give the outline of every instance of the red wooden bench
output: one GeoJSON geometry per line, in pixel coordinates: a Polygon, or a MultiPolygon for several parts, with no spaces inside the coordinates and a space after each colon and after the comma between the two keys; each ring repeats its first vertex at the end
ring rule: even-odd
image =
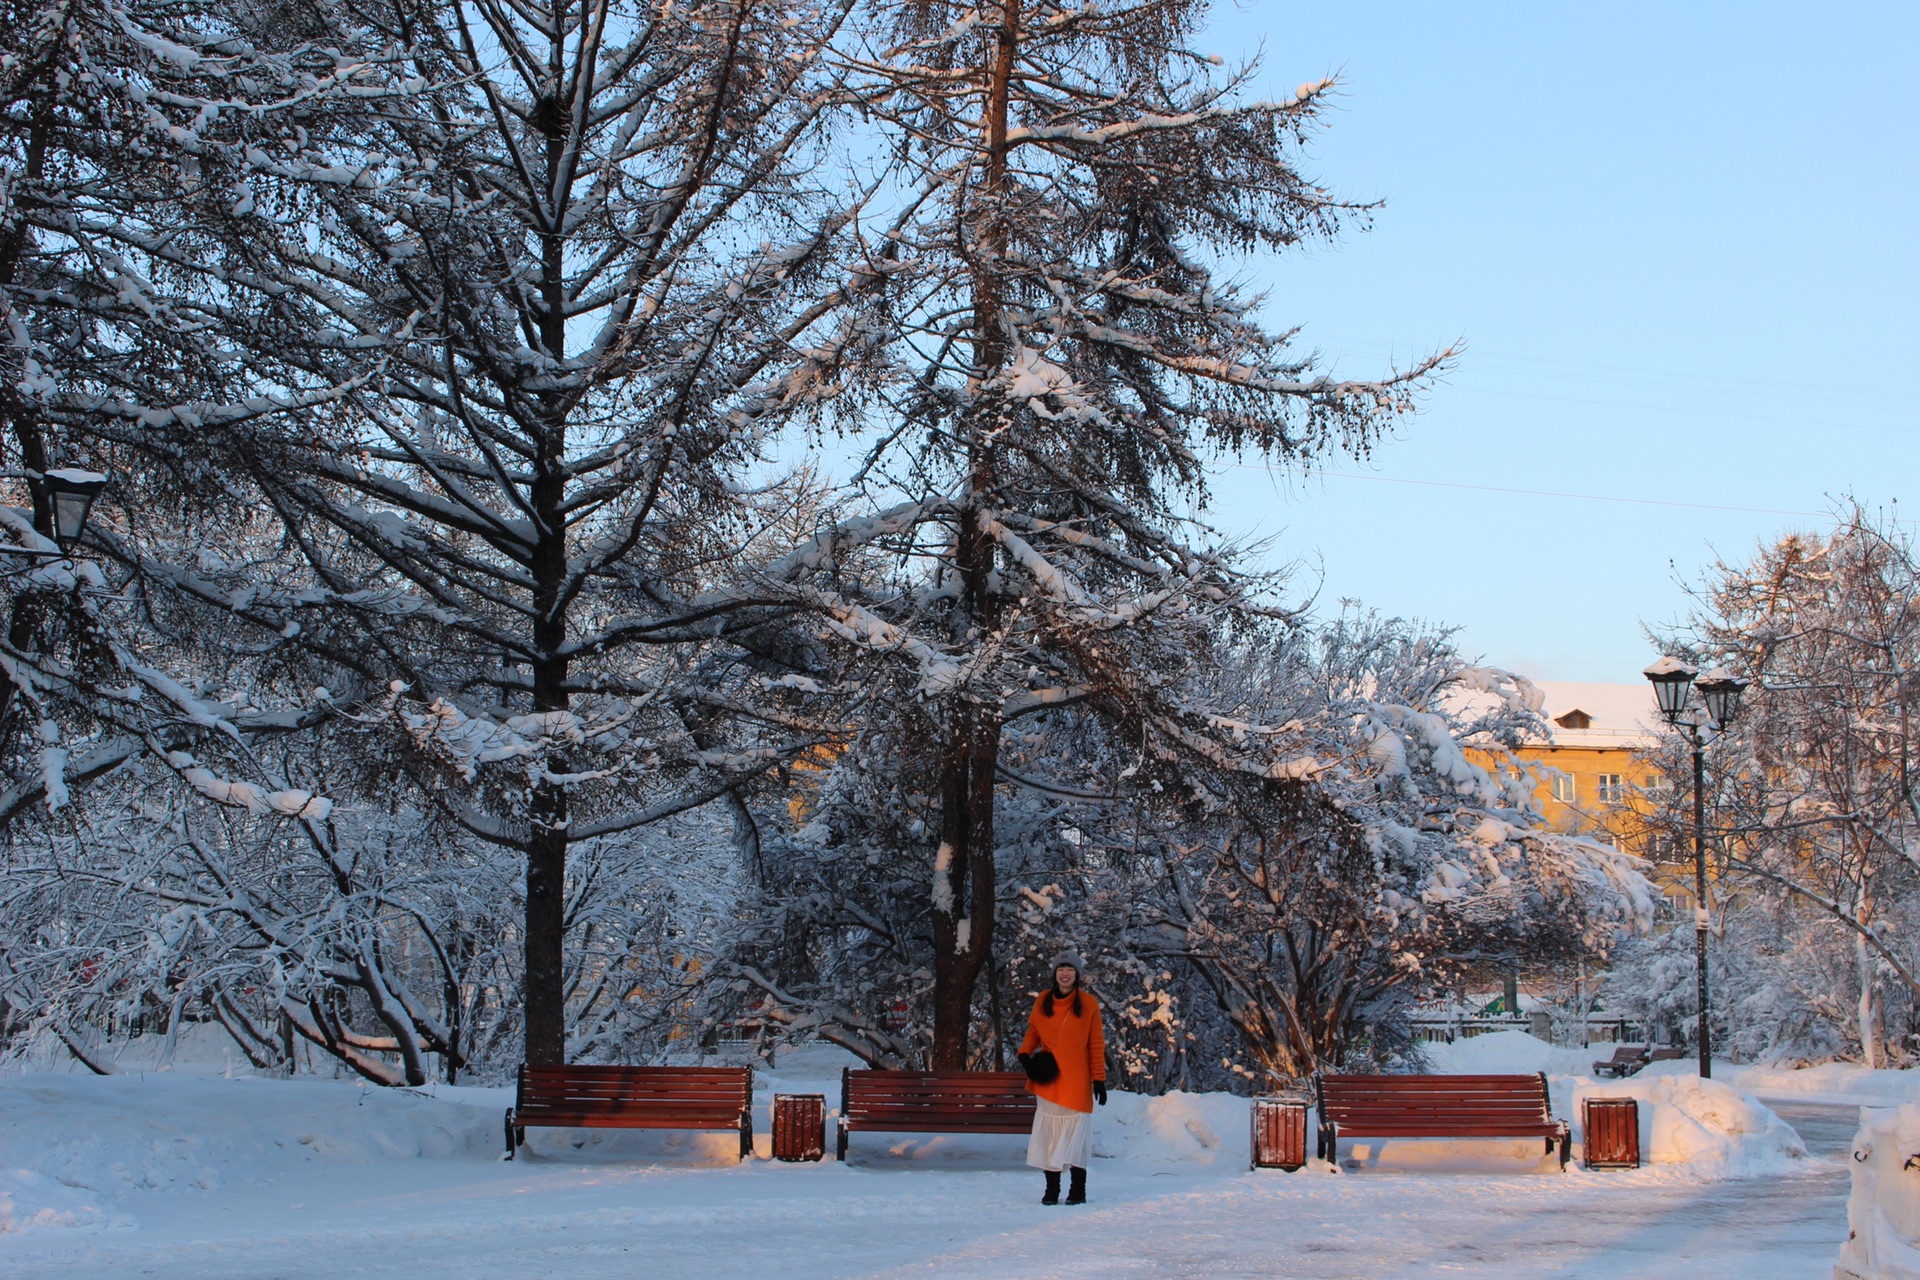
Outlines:
{"type": "Polygon", "coordinates": [[[1610,1059],[1593,1062],[1592,1068],[1595,1075],[1619,1078],[1632,1075],[1652,1060],[1649,1056],[1649,1050],[1643,1046],[1624,1046],[1616,1049],[1610,1059]]]}
{"type": "Polygon", "coordinates": [[[739,1130],[741,1158],[752,1155],[752,1069],[744,1067],[659,1067],[575,1064],[556,1066],[521,1065],[516,1101],[505,1117],[508,1159],[525,1143],[525,1129],[533,1127],[739,1130]]]}
{"type": "Polygon", "coordinates": [[[925,1072],[894,1070],[858,1070],[844,1069],[837,1149],[838,1159],[846,1160],[850,1131],[1030,1133],[1036,1101],[1026,1088],[1026,1076],[1020,1072],[925,1072]]]}
{"type": "Polygon", "coordinates": [[[1675,1046],[1655,1048],[1651,1050],[1648,1059],[1648,1063],[1675,1060],[1683,1060],[1692,1056],[1692,1052],[1684,1048],[1675,1046]]]}
{"type": "Polygon", "coordinates": [[[1551,1116],[1546,1077],[1541,1075],[1382,1075],[1378,1076],[1316,1075],[1320,1122],[1317,1147],[1319,1158],[1334,1160],[1340,1138],[1365,1137],[1447,1138],[1472,1137],[1540,1137],[1551,1154],[1557,1142],[1562,1170],[1569,1159],[1570,1133],[1568,1124],[1551,1116]]]}

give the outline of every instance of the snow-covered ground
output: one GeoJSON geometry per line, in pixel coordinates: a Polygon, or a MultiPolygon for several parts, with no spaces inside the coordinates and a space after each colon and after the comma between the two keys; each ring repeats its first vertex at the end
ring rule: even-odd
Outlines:
{"type": "MultiPolygon", "coordinates": [[[[1222,1095],[1116,1096],[1098,1116],[1089,1206],[1048,1209],[1038,1205],[1039,1177],[1022,1166],[1023,1139],[856,1135],[848,1164],[734,1163],[732,1135],[533,1131],[529,1155],[503,1163],[499,1122],[511,1091],[472,1087],[382,1091],[345,1081],[275,1080],[168,1071],[109,1078],[54,1072],[0,1078],[0,1274],[15,1277],[578,1277],[779,1273],[783,1280],[862,1276],[1699,1277],[1828,1278],[1846,1229],[1847,1172],[1831,1155],[1804,1156],[1790,1128],[1724,1082],[1702,1086],[1679,1072],[1597,1088],[1643,1098],[1643,1142],[1654,1162],[1637,1172],[1558,1171],[1535,1143],[1343,1143],[1344,1169],[1249,1173],[1246,1102],[1222,1095]]],[[[1435,1050],[1436,1066],[1454,1070],[1550,1070],[1556,1111],[1575,1119],[1586,1064],[1518,1033],[1508,1044],[1471,1042],[1435,1050]]],[[[838,1092],[838,1055],[809,1049],[757,1074],[761,1154],[773,1091],[838,1092]]],[[[1830,1079],[1812,1094],[1846,1092],[1830,1079]]]]}

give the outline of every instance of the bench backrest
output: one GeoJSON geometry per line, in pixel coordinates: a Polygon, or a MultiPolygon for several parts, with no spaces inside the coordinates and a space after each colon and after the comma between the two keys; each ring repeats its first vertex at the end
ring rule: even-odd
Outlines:
{"type": "Polygon", "coordinates": [[[1318,1079],[1322,1121],[1336,1123],[1344,1129],[1361,1125],[1374,1126],[1398,1121],[1426,1125],[1462,1122],[1530,1124],[1551,1124],[1550,1105],[1544,1073],[1532,1075],[1322,1075],[1318,1079]]]}
{"type": "Polygon", "coordinates": [[[1652,1049],[1648,1059],[1652,1062],[1684,1059],[1691,1056],[1689,1050],[1679,1047],[1664,1047],[1652,1049]]]}
{"type": "Polygon", "coordinates": [[[752,1069],[745,1067],[662,1067],[570,1064],[557,1066],[523,1065],[520,1070],[516,1114],[532,1118],[544,1114],[592,1114],[643,1110],[726,1117],[752,1106],[752,1069]]]}
{"type": "Polygon", "coordinates": [[[847,1069],[843,1074],[842,1116],[854,1121],[936,1117],[952,1122],[979,1121],[983,1123],[1030,1124],[1036,1100],[1026,1089],[1026,1076],[1020,1072],[933,1072],[847,1069]]]}
{"type": "Polygon", "coordinates": [[[1616,1064],[1633,1064],[1646,1059],[1649,1051],[1643,1046],[1626,1046],[1615,1049],[1610,1062],[1616,1064]]]}

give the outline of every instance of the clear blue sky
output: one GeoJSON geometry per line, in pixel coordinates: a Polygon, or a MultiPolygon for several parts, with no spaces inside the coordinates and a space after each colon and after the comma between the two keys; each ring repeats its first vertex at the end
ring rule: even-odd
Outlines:
{"type": "Polygon", "coordinates": [[[1920,71],[1920,4],[1453,4],[1223,0],[1199,46],[1233,60],[1264,45],[1261,93],[1273,97],[1332,72],[1345,96],[1313,151],[1313,171],[1343,195],[1386,199],[1373,230],[1307,256],[1251,265],[1248,274],[1271,289],[1270,320],[1306,324],[1306,339],[1355,376],[1464,338],[1461,365],[1371,460],[1303,481],[1242,468],[1221,473],[1214,519],[1225,530],[1272,539],[1271,559],[1304,559],[1327,607],[1348,596],[1390,613],[1456,624],[1468,652],[1541,679],[1634,681],[1651,655],[1640,625],[1674,618],[1686,605],[1675,578],[1696,580],[1715,551],[1734,557],[1791,527],[1816,528],[1841,494],[1920,518],[1920,422],[1911,387],[1920,345],[1920,71]]]}

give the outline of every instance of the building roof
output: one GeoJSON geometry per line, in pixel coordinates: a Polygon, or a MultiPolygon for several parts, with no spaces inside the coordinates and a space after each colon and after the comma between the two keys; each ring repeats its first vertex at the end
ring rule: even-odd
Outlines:
{"type": "Polygon", "coordinates": [[[1535,746],[1644,749],[1658,743],[1661,720],[1651,685],[1644,681],[1636,684],[1536,681],[1544,699],[1543,713],[1548,721],[1549,737],[1526,744],[1535,746]]]}

